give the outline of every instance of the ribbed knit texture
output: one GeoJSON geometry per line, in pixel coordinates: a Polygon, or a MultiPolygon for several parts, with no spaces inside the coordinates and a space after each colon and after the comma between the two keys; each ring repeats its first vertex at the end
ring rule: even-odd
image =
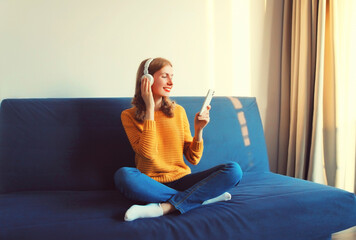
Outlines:
{"type": "Polygon", "coordinates": [[[122,123],[135,154],[135,161],[137,169],[157,181],[163,183],[174,181],[190,173],[190,169],[185,163],[183,157],[183,153],[189,162],[195,165],[200,161],[203,151],[203,141],[198,142],[192,137],[188,120],[184,108],[179,105],[176,105],[173,118],[167,117],[163,112],[159,111],[155,112],[154,120],[146,120],[142,123],[135,119],[135,107],[128,109],[122,112],[121,117],[122,123]]]}

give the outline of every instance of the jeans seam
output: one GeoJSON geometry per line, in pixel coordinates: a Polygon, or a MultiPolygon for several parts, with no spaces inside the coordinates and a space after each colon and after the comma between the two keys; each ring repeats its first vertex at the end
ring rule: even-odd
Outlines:
{"type": "Polygon", "coordinates": [[[181,208],[182,207],[177,206],[177,203],[171,199],[167,202],[169,202],[178,210],[182,213],[186,212],[181,208]]]}
{"type": "MultiPolygon", "coordinates": [[[[198,183],[198,187],[197,185],[194,189],[192,189],[190,193],[177,203],[175,204],[179,205],[186,200],[200,187],[205,184],[211,179],[215,177],[215,176],[219,174],[224,170],[217,170],[219,171],[215,172],[209,176],[204,180],[198,183]]],[[[177,207],[176,205],[175,207],[177,207]]]]}

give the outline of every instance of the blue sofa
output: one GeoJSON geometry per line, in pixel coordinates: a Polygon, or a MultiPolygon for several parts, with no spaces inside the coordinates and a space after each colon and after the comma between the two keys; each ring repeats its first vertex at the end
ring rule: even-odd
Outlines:
{"type": "MultiPolygon", "coordinates": [[[[217,97],[212,100],[211,122],[204,131],[204,153],[201,162],[196,166],[191,166],[193,173],[229,161],[237,161],[245,173],[238,186],[231,190],[232,200],[203,206],[181,215],[175,213],[157,218],[141,219],[130,222],[123,222],[124,213],[134,202],[124,198],[115,188],[113,177],[116,170],[124,166],[134,166],[134,155],[121,123],[120,117],[122,110],[131,107],[130,98],[30,99],[6,99],[2,101],[0,112],[0,240],[9,240],[44,239],[48,240],[81,239],[85,240],[150,239],[239,239],[246,240],[271,239],[276,240],[299,239],[330,239],[333,233],[356,225],[356,198],[354,194],[339,189],[281,175],[270,172],[263,129],[255,98],[243,98],[217,97]]],[[[171,98],[185,108],[193,131],[193,118],[203,102],[203,97],[175,97],[171,98]]]]}

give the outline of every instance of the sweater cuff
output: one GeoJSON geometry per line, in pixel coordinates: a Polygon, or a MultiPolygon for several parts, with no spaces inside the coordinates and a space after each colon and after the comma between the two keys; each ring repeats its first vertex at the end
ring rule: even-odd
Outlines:
{"type": "Polygon", "coordinates": [[[156,130],[156,122],[153,120],[146,120],[144,121],[143,130],[156,130]]]}
{"type": "Polygon", "coordinates": [[[199,152],[203,150],[203,140],[199,141],[198,142],[194,136],[192,143],[191,144],[191,149],[194,151],[199,152]]]}

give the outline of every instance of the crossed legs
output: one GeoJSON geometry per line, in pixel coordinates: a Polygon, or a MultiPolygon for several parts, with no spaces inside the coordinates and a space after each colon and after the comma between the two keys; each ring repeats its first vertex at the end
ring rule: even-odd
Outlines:
{"type": "Polygon", "coordinates": [[[115,174],[115,182],[117,189],[129,199],[150,203],[142,206],[134,205],[128,209],[125,215],[125,220],[130,221],[138,218],[151,217],[157,217],[177,210],[183,213],[199,206],[216,202],[230,200],[231,196],[227,191],[238,184],[242,177],[242,171],[239,165],[234,162],[230,162],[215,167],[202,172],[188,175],[173,182],[163,184],[156,181],[139,171],[138,169],[125,167],[119,169],[115,174]]]}

